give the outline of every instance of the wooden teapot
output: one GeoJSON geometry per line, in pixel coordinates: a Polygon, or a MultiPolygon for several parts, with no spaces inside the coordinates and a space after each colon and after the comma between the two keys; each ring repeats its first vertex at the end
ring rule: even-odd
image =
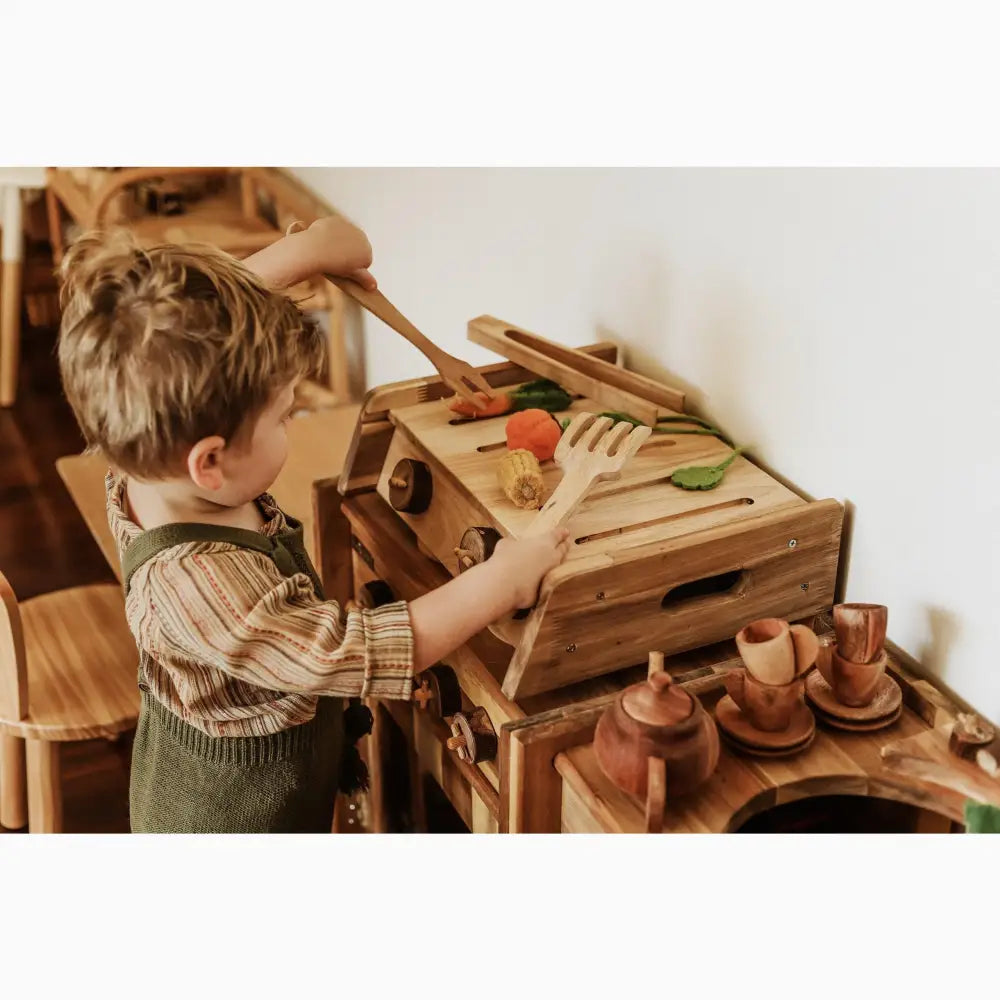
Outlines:
{"type": "Polygon", "coordinates": [[[594,751],[602,771],[619,788],[646,800],[647,832],[661,832],[668,788],[671,796],[683,794],[702,784],[715,770],[719,756],[719,738],[715,722],[697,698],[673,683],[669,674],[664,671],[663,653],[650,652],[648,680],[626,688],[599,719],[595,732],[594,751]]]}

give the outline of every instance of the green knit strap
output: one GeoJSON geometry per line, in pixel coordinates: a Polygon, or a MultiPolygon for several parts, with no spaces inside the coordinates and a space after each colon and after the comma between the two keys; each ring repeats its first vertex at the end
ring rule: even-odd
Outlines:
{"type": "Polygon", "coordinates": [[[146,530],[129,544],[122,560],[123,585],[127,595],[132,576],[145,563],[163,551],[179,545],[195,542],[219,542],[257,551],[270,557],[284,576],[291,576],[301,572],[309,576],[321,594],[319,582],[304,550],[302,540],[303,530],[300,522],[286,514],[288,529],[273,536],[267,536],[250,529],[200,523],[172,523],[146,530]]]}

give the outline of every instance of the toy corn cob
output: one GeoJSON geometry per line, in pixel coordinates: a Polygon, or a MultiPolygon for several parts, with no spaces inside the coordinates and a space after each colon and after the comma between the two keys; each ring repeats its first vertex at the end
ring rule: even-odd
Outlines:
{"type": "Polygon", "coordinates": [[[545,489],[539,462],[533,453],[525,449],[515,449],[503,455],[498,468],[498,475],[505,496],[518,507],[526,509],[538,509],[542,505],[545,489]]]}

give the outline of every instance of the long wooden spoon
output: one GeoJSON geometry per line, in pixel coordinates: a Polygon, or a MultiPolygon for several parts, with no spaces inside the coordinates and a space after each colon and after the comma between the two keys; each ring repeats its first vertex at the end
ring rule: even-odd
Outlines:
{"type": "Polygon", "coordinates": [[[369,291],[351,279],[325,274],[325,278],[406,339],[427,358],[439,373],[445,384],[464,397],[479,409],[485,408],[484,402],[473,390],[478,389],[490,400],[493,396],[493,391],[480,372],[466,362],[456,358],[441,349],[415,327],[380,291],[369,291]]]}

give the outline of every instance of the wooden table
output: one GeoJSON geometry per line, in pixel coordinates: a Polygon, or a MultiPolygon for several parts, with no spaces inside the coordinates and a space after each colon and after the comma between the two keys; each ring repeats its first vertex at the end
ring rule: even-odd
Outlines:
{"type": "Polygon", "coordinates": [[[2,274],[0,278],[0,407],[13,406],[16,396],[20,347],[21,287],[24,245],[23,238],[22,190],[45,188],[44,168],[0,168],[0,223],[2,227],[2,274]]]}
{"type": "MultiPolygon", "coordinates": [[[[890,654],[889,671],[903,689],[903,715],[892,725],[875,733],[851,733],[828,729],[818,722],[815,740],[807,750],[788,758],[762,759],[743,755],[722,744],[717,770],[705,785],[667,805],[663,833],[734,832],[757,814],[795,800],[832,795],[868,796],[905,803],[923,809],[917,828],[920,832],[946,832],[963,822],[963,805],[967,797],[1000,796],[1000,784],[990,785],[990,780],[973,764],[959,760],[948,750],[948,734],[959,709],[931,684],[913,673],[895,654],[890,654]]],[[[644,802],[612,785],[599,767],[591,740],[557,754],[554,766],[563,779],[562,832],[595,833],[645,833],[644,802]]],[[[721,677],[707,676],[684,685],[711,711],[724,692],[721,677]]]]}
{"type": "MultiPolygon", "coordinates": [[[[317,559],[313,549],[313,517],[311,493],[314,481],[338,476],[354,429],[359,409],[356,404],[311,412],[294,418],[289,425],[289,458],[271,491],[285,511],[303,522],[305,541],[311,558],[317,559]]],[[[117,578],[121,579],[119,562],[106,516],[104,482],[107,464],[101,457],[90,455],[75,455],[58,459],[56,466],[71,496],[117,578]]]]}

